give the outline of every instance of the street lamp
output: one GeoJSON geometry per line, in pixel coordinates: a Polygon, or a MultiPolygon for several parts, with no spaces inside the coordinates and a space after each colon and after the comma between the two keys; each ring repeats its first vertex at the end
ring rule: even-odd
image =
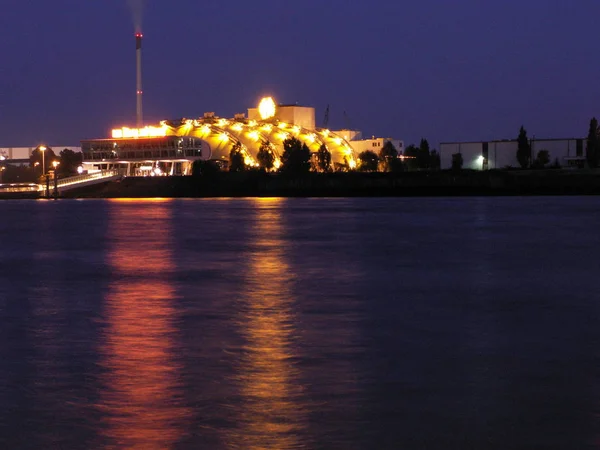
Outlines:
{"type": "Polygon", "coordinates": [[[45,173],[45,150],[47,150],[47,147],[42,145],[42,146],[39,147],[39,149],[42,153],[42,167],[43,167],[42,171],[42,175],[46,174],[45,173]]]}

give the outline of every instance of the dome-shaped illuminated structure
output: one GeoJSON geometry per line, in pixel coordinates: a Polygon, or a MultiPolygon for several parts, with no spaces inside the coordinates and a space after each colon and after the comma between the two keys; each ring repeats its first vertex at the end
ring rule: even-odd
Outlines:
{"type": "Polygon", "coordinates": [[[183,121],[179,123],[165,122],[161,124],[165,129],[167,136],[187,137],[197,137],[206,142],[210,148],[210,154],[209,159],[227,159],[232,148],[236,143],[240,144],[248,165],[257,165],[257,154],[262,144],[266,142],[270,143],[276,157],[279,158],[283,152],[283,142],[290,137],[296,138],[306,145],[312,153],[317,152],[321,145],[325,145],[332,155],[332,162],[353,168],[355,164],[355,158],[351,146],[341,137],[326,129],[309,129],[274,119],[264,120],[253,120],[245,118],[227,119],[210,117],[200,119],[183,121]]]}
{"type": "Polygon", "coordinates": [[[240,114],[231,119],[217,117],[212,113],[205,113],[202,118],[171,121],[167,120],[161,122],[159,126],[150,126],[140,129],[124,128],[113,130],[111,139],[88,141],[82,141],[84,163],[97,167],[126,166],[128,174],[139,173],[139,168],[147,168],[159,163],[171,164],[171,173],[175,172],[175,163],[182,167],[177,173],[190,173],[192,162],[197,159],[212,160],[227,160],[234,145],[239,144],[247,165],[258,166],[257,155],[262,145],[268,143],[275,156],[275,168],[279,167],[284,141],[292,136],[307,146],[312,153],[316,153],[323,144],[331,154],[331,161],[335,168],[356,168],[356,156],[349,142],[339,135],[327,129],[315,127],[314,108],[295,105],[276,105],[272,98],[264,98],[257,108],[248,109],[248,115],[240,114]]]}

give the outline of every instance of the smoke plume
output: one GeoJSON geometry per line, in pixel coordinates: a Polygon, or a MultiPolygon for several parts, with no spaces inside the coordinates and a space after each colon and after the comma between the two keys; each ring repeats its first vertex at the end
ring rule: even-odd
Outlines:
{"type": "Polygon", "coordinates": [[[128,5],[132,13],[132,16],[136,33],[142,33],[142,24],[143,14],[144,0],[127,0],[128,5]]]}

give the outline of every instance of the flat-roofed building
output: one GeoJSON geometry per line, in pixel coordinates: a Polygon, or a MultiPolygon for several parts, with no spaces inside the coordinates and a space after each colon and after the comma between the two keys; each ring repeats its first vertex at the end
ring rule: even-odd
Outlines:
{"type": "MultiPolygon", "coordinates": [[[[445,142],[440,144],[440,151],[441,169],[452,168],[452,155],[461,153],[463,161],[463,168],[476,170],[497,169],[512,167],[520,167],[517,158],[518,140],[501,140],[466,142],[445,142]]],[[[530,139],[532,161],[536,159],[539,152],[543,150],[547,150],[551,164],[557,162],[562,166],[572,166],[581,165],[585,160],[585,150],[586,140],[582,138],[565,138],[561,139],[530,139]]]]}

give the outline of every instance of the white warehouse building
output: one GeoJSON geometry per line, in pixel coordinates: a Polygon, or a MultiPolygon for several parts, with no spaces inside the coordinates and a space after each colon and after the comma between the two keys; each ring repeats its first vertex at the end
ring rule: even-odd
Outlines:
{"type": "MultiPolygon", "coordinates": [[[[510,167],[520,167],[517,157],[518,140],[503,140],[468,142],[448,142],[440,144],[440,151],[441,169],[448,169],[452,167],[452,154],[461,153],[463,161],[463,168],[476,170],[499,169],[510,167]]],[[[530,139],[531,149],[531,159],[534,160],[542,149],[548,151],[551,164],[557,161],[562,166],[581,165],[585,160],[585,152],[586,140],[582,138],[568,138],[564,139],[530,139]]]]}

